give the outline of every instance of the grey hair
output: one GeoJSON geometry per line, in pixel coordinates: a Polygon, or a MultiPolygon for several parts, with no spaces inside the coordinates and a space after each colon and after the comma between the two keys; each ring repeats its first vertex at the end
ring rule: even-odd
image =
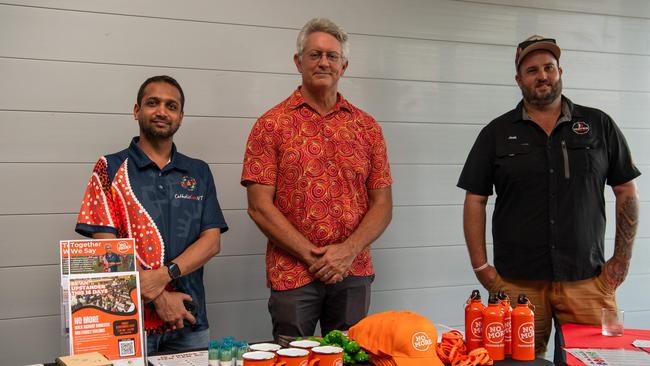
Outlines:
{"type": "Polygon", "coordinates": [[[300,58],[301,56],[308,36],[313,33],[320,32],[328,33],[334,37],[341,43],[342,55],[343,59],[347,59],[349,55],[349,49],[348,36],[347,32],[328,18],[313,18],[304,25],[297,37],[297,53],[300,58]]]}

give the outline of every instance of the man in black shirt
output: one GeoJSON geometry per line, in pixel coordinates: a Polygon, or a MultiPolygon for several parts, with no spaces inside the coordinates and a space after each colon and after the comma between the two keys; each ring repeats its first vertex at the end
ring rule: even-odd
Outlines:
{"type": "Polygon", "coordinates": [[[536,307],[535,318],[535,347],[538,354],[545,352],[553,317],[560,323],[600,324],[600,307],[616,308],[615,291],[625,278],[629,267],[638,218],[638,197],[634,179],[641,174],[634,165],[624,136],[609,116],[599,110],[574,104],[562,94],[562,70],[559,66],[560,50],[553,39],[533,36],[518,45],[515,61],[517,72],[515,78],[522,92],[523,99],[516,108],[495,119],[481,131],[467,159],[457,186],[466,190],[464,209],[464,230],[472,266],[480,283],[492,293],[503,288],[511,297],[525,292],[536,307]],[[604,184],[610,185],[616,197],[616,233],[614,255],[606,262],[604,257],[605,211],[604,184]],[[493,194],[493,185],[497,195],[492,223],[494,266],[488,264],[485,236],[487,197],[493,194]]]}

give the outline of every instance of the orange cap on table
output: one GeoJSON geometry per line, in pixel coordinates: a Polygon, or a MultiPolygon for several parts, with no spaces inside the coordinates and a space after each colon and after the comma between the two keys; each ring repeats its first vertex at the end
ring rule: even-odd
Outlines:
{"type": "Polygon", "coordinates": [[[368,316],[349,329],[349,337],[359,343],[361,347],[373,354],[373,363],[378,358],[382,359],[379,363],[401,366],[443,366],[437,355],[437,332],[435,326],[427,318],[416,313],[405,311],[388,311],[368,316]]]}

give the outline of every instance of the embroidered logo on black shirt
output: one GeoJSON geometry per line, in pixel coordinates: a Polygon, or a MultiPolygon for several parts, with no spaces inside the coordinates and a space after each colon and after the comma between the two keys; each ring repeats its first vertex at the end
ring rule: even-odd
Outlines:
{"type": "Polygon", "coordinates": [[[587,123],[582,121],[577,121],[579,122],[575,122],[572,126],[572,129],[575,133],[580,135],[588,133],[590,131],[590,127],[587,123]]]}

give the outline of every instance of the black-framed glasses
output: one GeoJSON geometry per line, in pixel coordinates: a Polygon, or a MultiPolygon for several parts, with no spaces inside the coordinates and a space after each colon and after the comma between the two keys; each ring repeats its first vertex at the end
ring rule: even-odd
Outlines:
{"type": "Polygon", "coordinates": [[[318,61],[322,59],[323,55],[325,55],[328,61],[332,63],[337,63],[343,58],[342,55],[336,52],[332,51],[328,51],[326,52],[318,50],[313,50],[306,53],[307,58],[311,61],[314,62],[318,61]]]}
{"type": "Polygon", "coordinates": [[[555,44],[556,44],[556,40],[551,38],[540,38],[542,39],[537,39],[522,41],[524,42],[519,43],[518,48],[522,50],[536,43],[541,42],[549,42],[555,44]]]}

